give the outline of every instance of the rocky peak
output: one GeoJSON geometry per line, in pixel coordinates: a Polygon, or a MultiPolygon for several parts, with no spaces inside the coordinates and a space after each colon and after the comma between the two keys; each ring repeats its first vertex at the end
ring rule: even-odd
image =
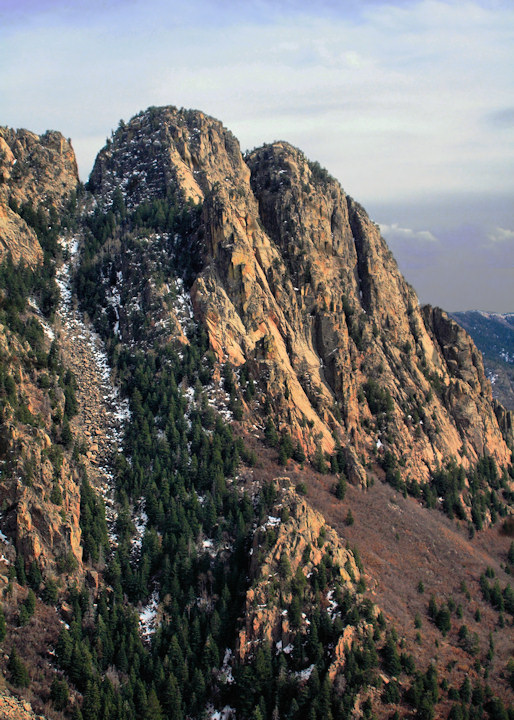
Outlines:
{"type": "Polygon", "coordinates": [[[11,152],[10,192],[10,197],[20,205],[30,200],[36,210],[42,204],[48,208],[51,204],[59,210],[63,209],[69,193],[75,190],[78,182],[78,172],[75,155],[70,141],[65,139],[60,132],[48,131],[40,136],[27,130],[15,130],[8,128],[0,128],[0,136],[11,152]]]}
{"type": "Polygon", "coordinates": [[[486,451],[504,468],[510,461],[510,453],[491,404],[491,395],[479,355],[468,335],[439,310],[420,308],[414,290],[405,282],[376,224],[327,172],[285,141],[253,150],[243,159],[236,139],[219,122],[199,112],[166,108],[152,108],[121,125],[97,159],[89,186],[104,203],[112,202],[118,187],[130,209],[157,197],[184,207],[189,202],[203,207],[194,242],[178,243],[177,256],[198,254],[191,292],[196,319],[204,324],[219,361],[247,367],[261,394],[247,409],[252,414],[263,412],[259,399],[266,397],[277,429],[289,432],[313,455],[317,447],[331,453],[338,441],[345,450],[349,476],[366,483],[365,465],[374,466],[388,450],[414,480],[427,481],[432,470],[454,457],[469,467],[486,451]]]}
{"type": "Polygon", "coordinates": [[[191,200],[196,203],[203,201],[205,195],[211,191],[215,183],[223,181],[224,189],[229,193],[231,180],[241,172],[249,176],[249,172],[243,162],[238,142],[232,134],[218,121],[198,111],[178,109],[171,107],[153,107],[137,115],[127,124],[121,121],[117,130],[97,158],[89,182],[90,189],[108,203],[112,201],[114,191],[117,187],[122,191],[128,207],[134,207],[142,202],[176,193],[184,200],[191,200]]]}
{"type": "Polygon", "coordinates": [[[70,142],[57,132],[49,131],[40,136],[27,130],[15,130],[0,126],[0,254],[11,253],[15,264],[21,260],[32,267],[42,261],[43,253],[35,232],[20,214],[22,208],[29,205],[36,213],[40,208],[46,215],[52,208],[59,213],[63,210],[71,194],[76,190],[78,182],[78,171],[74,152],[70,142]]]}

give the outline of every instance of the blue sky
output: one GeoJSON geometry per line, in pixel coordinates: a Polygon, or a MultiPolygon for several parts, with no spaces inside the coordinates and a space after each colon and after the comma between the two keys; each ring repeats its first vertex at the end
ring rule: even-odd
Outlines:
{"type": "Polygon", "coordinates": [[[195,0],[180,3],[168,0],[0,0],[0,124],[42,132],[48,128],[58,129],[73,140],[83,181],[87,178],[95,155],[117,123],[150,105],[170,104],[198,108],[222,120],[240,140],[243,150],[277,139],[287,139],[327,167],[349,194],[359,200],[380,224],[403,270],[424,300],[454,309],[514,310],[514,4],[509,0],[397,0],[393,3],[370,0],[269,1],[195,0]]]}

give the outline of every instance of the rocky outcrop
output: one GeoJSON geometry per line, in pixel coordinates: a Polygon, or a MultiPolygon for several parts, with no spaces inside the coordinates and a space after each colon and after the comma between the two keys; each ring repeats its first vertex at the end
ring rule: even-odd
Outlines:
{"type": "MultiPolygon", "coordinates": [[[[49,378],[48,373],[38,371],[31,360],[31,347],[0,325],[0,345],[3,361],[8,367],[15,388],[8,401],[4,400],[2,411],[0,460],[2,464],[2,475],[0,483],[1,529],[24,560],[27,568],[35,561],[45,577],[81,572],[82,551],[80,523],[80,496],[78,475],[63,447],[50,437],[59,432],[55,420],[64,414],[65,397],[57,377],[49,378]]],[[[7,584],[7,574],[2,581],[7,584]]]]}
{"type": "Polygon", "coordinates": [[[355,584],[360,576],[352,551],[345,547],[344,543],[334,530],[327,526],[322,515],[311,507],[306,499],[297,494],[287,478],[277,478],[276,483],[281,487],[275,509],[276,515],[268,516],[266,522],[256,531],[251,552],[252,556],[250,575],[252,583],[246,594],[244,618],[244,626],[239,633],[237,651],[241,661],[263,642],[280,643],[282,648],[286,648],[293,638],[287,608],[292,600],[291,590],[287,582],[299,572],[307,579],[319,567],[327,551],[338,572],[340,585],[355,594],[355,584]],[[269,535],[273,539],[270,547],[269,535]]]}
{"type": "Polygon", "coordinates": [[[0,126],[0,257],[10,252],[15,263],[21,261],[33,267],[43,260],[43,253],[34,231],[18,213],[19,208],[28,203],[36,213],[40,208],[43,216],[47,216],[51,209],[60,212],[65,208],[71,194],[76,190],[78,182],[78,173],[75,155],[70,143],[59,132],[49,131],[40,136],[26,130],[15,130],[0,126]]]}
{"type": "Polygon", "coordinates": [[[13,169],[16,159],[10,147],[2,135],[0,133],[0,255],[4,255],[10,252],[16,265],[21,259],[29,265],[33,266],[41,262],[43,254],[35,233],[9,206],[10,184],[13,169]]]}
{"type": "Polygon", "coordinates": [[[27,130],[14,130],[10,128],[0,128],[0,136],[3,142],[4,153],[11,159],[7,161],[11,168],[8,179],[4,177],[4,182],[8,182],[10,197],[20,205],[30,201],[36,210],[41,206],[62,211],[68,202],[70,193],[76,191],[78,182],[78,172],[75,155],[70,140],[66,140],[58,131],[48,131],[40,136],[27,130]]]}
{"type": "Polygon", "coordinates": [[[260,148],[243,158],[234,136],[217,121],[199,112],[154,107],[121,125],[96,160],[89,187],[107,208],[122,196],[129,209],[159,197],[181,207],[201,208],[200,220],[193,233],[178,239],[177,257],[190,259],[191,294],[196,318],[204,324],[219,361],[246,366],[272,410],[278,430],[287,429],[312,455],[318,446],[331,453],[337,439],[346,450],[348,475],[357,482],[366,483],[367,471],[389,450],[404,469],[404,478],[427,482],[431,471],[453,457],[468,468],[486,452],[503,468],[510,464],[511,455],[491,402],[491,394],[479,354],[468,335],[438,309],[420,308],[414,290],[405,282],[379,231],[362,208],[321,168],[284,141],[260,148]]]}
{"type": "Polygon", "coordinates": [[[4,720],[46,720],[42,715],[36,715],[33,711],[30,703],[20,700],[12,695],[8,695],[4,693],[0,693],[0,717],[4,720]]]}
{"type": "MultiPolygon", "coordinates": [[[[376,225],[370,221],[364,210],[341,190],[340,185],[314,163],[309,163],[299,151],[281,142],[254,152],[247,160],[252,172],[252,187],[258,199],[262,221],[284,257],[289,277],[295,277],[297,303],[291,296],[286,304],[296,336],[313,349],[323,373],[309,372],[312,382],[332,392],[332,398],[321,403],[327,422],[359,451],[372,458],[377,444],[392,449],[415,479],[426,480],[428,469],[455,455],[464,463],[474,463],[485,450],[504,466],[511,460],[490,404],[490,393],[479,354],[465,331],[450,328],[447,316],[439,310],[420,310],[415,293],[403,279],[376,225]],[[454,377],[462,381],[459,392],[437,395],[434,387],[454,388],[454,377]],[[342,422],[329,419],[334,404],[340,411],[342,422]],[[436,330],[427,318],[437,317],[436,330]]],[[[305,359],[297,356],[296,369],[305,359]]]]}

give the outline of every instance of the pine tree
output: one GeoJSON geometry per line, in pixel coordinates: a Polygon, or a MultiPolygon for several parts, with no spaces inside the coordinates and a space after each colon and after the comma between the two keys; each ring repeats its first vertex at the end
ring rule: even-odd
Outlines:
{"type": "Polygon", "coordinates": [[[451,628],[451,616],[450,611],[447,605],[443,604],[437,613],[435,619],[435,624],[445,637],[451,628]]]}
{"type": "Polygon", "coordinates": [[[434,621],[436,617],[438,612],[438,610],[437,605],[435,600],[435,596],[432,594],[429,601],[428,610],[428,614],[434,621]]]}
{"type": "Polygon", "coordinates": [[[328,467],[325,459],[325,455],[321,447],[318,444],[313,460],[313,465],[316,470],[320,473],[324,474],[328,471],[328,467]]]}
{"type": "Polygon", "coordinates": [[[387,634],[386,642],[382,651],[382,655],[384,662],[384,667],[387,673],[396,678],[401,672],[401,662],[397,651],[396,644],[391,634],[387,634]]]}
{"type": "Polygon", "coordinates": [[[1,642],[5,639],[6,633],[6,622],[3,608],[0,604],[0,642],[1,642]]]}
{"type": "Polygon", "coordinates": [[[182,712],[182,699],[180,690],[177,679],[172,673],[166,682],[162,696],[163,704],[168,717],[172,718],[175,720],[182,720],[183,715],[182,712]]]}
{"type": "Polygon", "coordinates": [[[24,604],[27,610],[29,617],[30,617],[34,614],[36,606],[36,599],[34,591],[30,588],[29,590],[24,604]]]}
{"type": "Polygon", "coordinates": [[[100,695],[98,687],[94,680],[90,680],[87,684],[87,688],[84,697],[82,708],[82,715],[84,720],[100,720],[100,714],[101,706],[100,695]]]}
{"type": "Polygon", "coordinates": [[[163,716],[162,709],[156,694],[155,688],[152,687],[148,696],[147,707],[146,712],[144,716],[145,720],[162,720],[163,716]]]}
{"type": "Polygon", "coordinates": [[[69,691],[68,686],[65,680],[56,677],[52,682],[50,690],[50,696],[55,709],[61,711],[65,709],[68,703],[69,697],[69,691]]]}
{"type": "Polygon", "coordinates": [[[29,683],[29,676],[28,671],[25,665],[18,655],[15,648],[13,647],[10,654],[7,667],[10,674],[10,682],[17,687],[28,687],[29,683]]]}
{"type": "Polygon", "coordinates": [[[291,574],[291,566],[290,561],[286,552],[283,552],[280,557],[279,564],[279,575],[282,580],[286,580],[290,578],[291,574]]]}
{"type": "Polygon", "coordinates": [[[343,474],[338,479],[337,483],[334,486],[334,493],[337,499],[343,501],[346,494],[347,487],[347,483],[343,474]]]}
{"type": "Polygon", "coordinates": [[[39,566],[36,561],[33,561],[30,566],[27,578],[29,585],[37,592],[39,589],[42,582],[42,575],[39,566]]]}

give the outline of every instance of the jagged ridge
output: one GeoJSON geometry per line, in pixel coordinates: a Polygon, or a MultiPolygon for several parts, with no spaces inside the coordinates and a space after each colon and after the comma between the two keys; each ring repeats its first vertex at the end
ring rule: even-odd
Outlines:
{"type": "MultiPolygon", "coordinates": [[[[318,444],[331,453],[335,438],[346,448],[349,476],[366,483],[365,465],[373,464],[389,450],[406,469],[405,476],[424,483],[434,469],[453,458],[469,468],[486,452],[503,468],[510,463],[508,422],[499,427],[480,356],[467,334],[438,309],[419,308],[417,297],[402,277],[376,225],[371,222],[363,209],[343,191],[338,183],[296,149],[282,142],[253,151],[244,160],[234,137],[220,123],[198,112],[154,107],[118,129],[109,145],[98,156],[89,186],[108,208],[118,187],[129,209],[157,198],[171,198],[180,204],[188,201],[202,208],[194,246],[203,254],[191,291],[196,316],[204,323],[219,360],[247,366],[265,397],[272,401],[276,426],[289,430],[312,454],[318,444]]],[[[177,255],[191,250],[191,235],[188,248],[178,245],[177,255]]]]}

